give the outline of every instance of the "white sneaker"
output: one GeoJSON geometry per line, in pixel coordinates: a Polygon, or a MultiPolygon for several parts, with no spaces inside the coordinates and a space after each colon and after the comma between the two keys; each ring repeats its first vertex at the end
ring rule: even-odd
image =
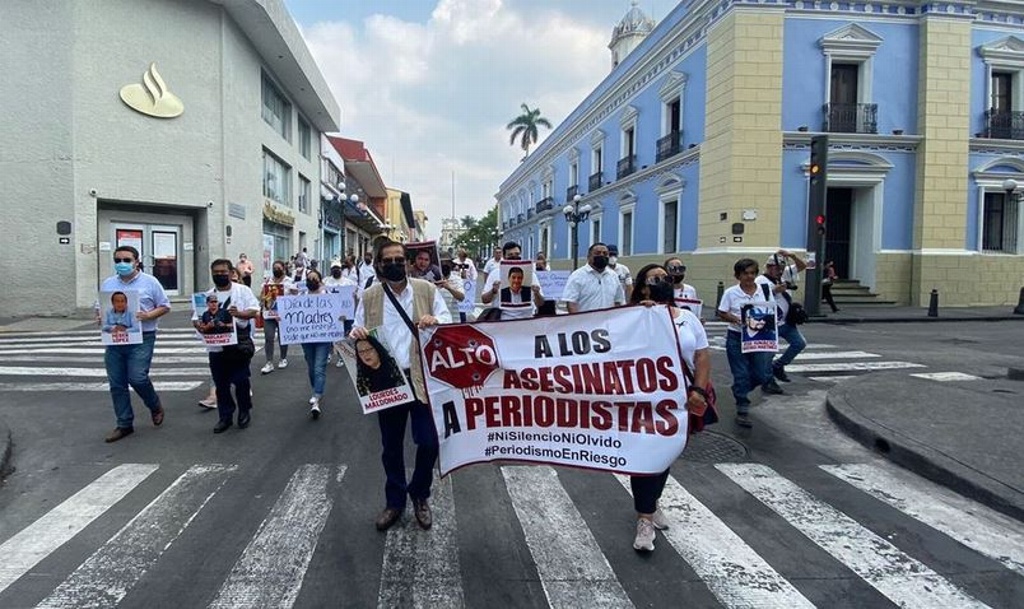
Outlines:
{"type": "Polygon", "coordinates": [[[314,398],[314,400],[311,407],[310,414],[315,421],[320,417],[321,413],[319,402],[319,398],[314,398]]]}
{"type": "Polygon", "coordinates": [[[636,536],[633,544],[633,548],[638,551],[643,551],[650,552],[654,550],[654,542],[656,535],[655,529],[652,521],[644,518],[639,518],[637,523],[636,532],[636,536]]]}
{"type": "Polygon", "coordinates": [[[277,366],[279,369],[283,369],[287,368],[288,364],[288,362],[287,358],[282,358],[284,359],[281,359],[277,366]]]}
{"type": "Polygon", "coordinates": [[[308,400],[308,404],[313,405],[319,402],[319,398],[315,395],[314,395],[308,400]]]}
{"type": "Polygon", "coordinates": [[[660,508],[655,511],[653,515],[652,520],[654,527],[658,530],[665,530],[669,528],[669,522],[663,513],[660,508]]]}
{"type": "Polygon", "coordinates": [[[273,362],[268,361],[260,370],[261,374],[265,375],[273,372],[275,368],[273,362]]]}
{"type": "Polygon", "coordinates": [[[344,360],[340,357],[339,357],[336,363],[336,367],[339,368],[345,367],[344,366],[344,360]]]}
{"type": "Polygon", "coordinates": [[[327,364],[330,364],[332,360],[332,356],[330,355],[328,355],[326,361],[327,364]]]}

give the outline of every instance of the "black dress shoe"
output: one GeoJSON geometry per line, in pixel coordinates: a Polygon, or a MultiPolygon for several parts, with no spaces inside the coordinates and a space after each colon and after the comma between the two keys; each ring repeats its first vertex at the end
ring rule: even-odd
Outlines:
{"type": "Polygon", "coordinates": [[[251,421],[251,415],[248,411],[244,413],[240,413],[238,417],[238,426],[240,429],[244,429],[248,427],[251,421]]]}
{"type": "Polygon", "coordinates": [[[385,531],[395,524],[399,519],[403,511],[395,508],[385,508],[379,515],[376,520],[375,525],[378,531],[385,531]]]}
{"type": "Polygon", "coordinates": [[[216,434],[222,433],[232,426],[232,422],[229,420],[219,420],[212,431],[216,434]]]}
{"type": "Polygon", "coordinates": [[[773,376],[780,381],[785,382],[790,382],[791,380],[787,374],[782,366],[774,365],[772,369],[773,376]]]}
{"type": "Polygon", "coordinates": [[[773,381],[762,386],[762,391],[764,394],[779,395],[784,395],[785,391],[776,383],[773,381]]]}
{"type": "Polygon", "coordinates": [[[429,530],[432,525],[432,514],[426,499],[418,500],[413,499],[414,514],[419,526],[425,530],[429,530]]]}

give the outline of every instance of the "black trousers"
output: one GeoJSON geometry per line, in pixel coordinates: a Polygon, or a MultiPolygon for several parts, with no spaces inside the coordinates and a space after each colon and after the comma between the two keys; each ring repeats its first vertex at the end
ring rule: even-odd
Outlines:
{"type": "Polygon", "coordinates": [[[657,509],[657,502],[660,497],[667,482],[670,470],[666,469],[663,473],[650,476],[630,476],[630,482],[631,488],[634,498],[634,508],[637,513],[646,514],[653,514],[657,509]]]}
{"type": "Polygon", "coordinates": [[[250,366],[251,356],[244,356],[235,349],[225,351],[209,353],[209,362],[211,373],[216,389],[218,414],[221,421],[231,422],[237,406],[240,416],[249,412],[252,407],[250,373],[250,366]],[[232,384],[235,388],[234,398],[231,391],[232,384]]]}
{"type": "Polygon", "coordinates": [[[828,304],[833,312],[839,311],[836,305],[831,291],[832,285],[827,283],[823,283],[821,289],[822,293],[822,297],[828,304]]]}

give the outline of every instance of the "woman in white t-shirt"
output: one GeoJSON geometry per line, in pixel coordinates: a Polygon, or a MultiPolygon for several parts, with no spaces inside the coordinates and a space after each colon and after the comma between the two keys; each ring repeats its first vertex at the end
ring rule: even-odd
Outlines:
{"type": "Polygon", "coordinates": [[[736,405],[736,425],[748,428],[753,426],[748,416],[750,404],[748,394],[752,389],[763,385],[768,379],[767,371],[773,354],[768,352],[757,352],[743,353],[741,335],[744,323],[744,310],[749,307],[761,309],[775,306],[774,299],[766,295],[764,290],[755,281],[759,273],[758,262],[749,258],[743,258],[734,263],[734,275],[739,283],[726,289],[718,306],[717,314],[720,320],[729,322],[726,344],[726,351],[733,379],[732,390],[736,405]]]}
{"type": "MultiPolygon", "coordinates": [[[[643,267],[637,274],[629,303],[650,306],[658,304],[668,304],[679,338],[683,359],[693,374],[694,382],[688,386],[686,409],[701,414],[707,406],[705,389],[710,381],[710,364],[709,345],[704,327],[699,320],[691,311],[675,307],[672,279],[664,267],[652,264],[643,267]]],[[[669,469],[655,476],[631,476],[630,482],[638,517],[633,548],[640,551],[654,551],[655,529],[665,529],[669,525],[656,505],[668,479],[669,469]]]]}

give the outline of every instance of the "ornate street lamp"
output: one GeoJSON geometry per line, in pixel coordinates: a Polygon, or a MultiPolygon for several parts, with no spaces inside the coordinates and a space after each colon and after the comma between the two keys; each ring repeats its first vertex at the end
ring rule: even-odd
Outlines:
{"type": "Polygon", "coordinates": [[[565,206],[562,210],[571,230],[571,246],[573,261],[573,270],[578,269],[578,234],[579,224],[587,220],[592,209],[589,203],[581,206],[582,195],[576,194],[573,198],[572,203],[565,206]]]}

